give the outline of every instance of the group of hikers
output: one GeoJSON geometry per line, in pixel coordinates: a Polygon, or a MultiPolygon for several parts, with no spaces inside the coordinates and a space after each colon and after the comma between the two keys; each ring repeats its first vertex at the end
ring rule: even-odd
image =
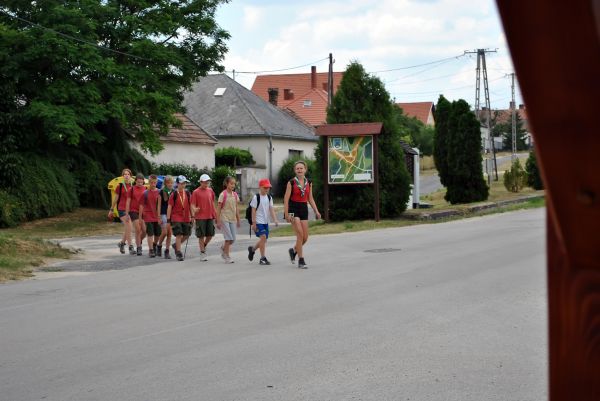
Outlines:
{"type": "MultiPolygon", "coordinates": [[[[131,170],[122,169],[123,182],[114,188],[115,195],[108,216],[111,220],[115,206],[123,226],[123,234],[118,246],[121,253],[125,254],[128,245],[129,254],[141,256],[143,239],[147,240],[149,258],[162,257],[171,260],[170,247],[174,249],[176,260],[183,261],[185,257],[182,246],[190,237],[194,224],[200,252],[200,261],[207,261],[207,247],[215,235],[215,227],[223,233],[224,241],[220,246],[221,256],[226,263],[235,263],[230,255],[231,248],[236,239],[237,230],[240,226],[239,195],[235,192],[236,178],[226,176],[215,206],[215,193],[211,186],[211,177],[207,174],[201,174],[199,187],[191,193],[185,188],[190,181],[182,174],[176,177],[166,176],[161,189],[157,189],[158,175],[149,175],[147,189],[144,175],[139,173],[133,178],[131,170]],[[136,247],[131,242],[134,234],[136,247]]],[[[313,208],[317,220],[321,218],[313,197],[312,184],[306,176],[307,166],[304,161],[297,161],[294,165],[295,176],[287,183],[284,199],[284,219],[291,223],[296,237],[295,245],[288,250],[290,260],[300,268],[307,269],[303,249],[309,237],[308,216],[308,203],[313,208]]],[[[270,193],[271,184],[268,178],[259,180],[259,191],[250,201],[249,223],[258,240],[255,245],[248,247],[248,259],[252,262],[257,249],[260,254],[259,265],[271,265],[265,254],[270,222],[279,225],[270,193]]]]}

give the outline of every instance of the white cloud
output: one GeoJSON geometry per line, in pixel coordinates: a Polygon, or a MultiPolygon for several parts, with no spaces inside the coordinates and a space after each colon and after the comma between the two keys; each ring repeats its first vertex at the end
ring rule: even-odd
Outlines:
{"type": "Polygon", "coordinates": [[[261,26],[263,19],[265,11],[263,8],[252,6],[245,6],[243,9],[243,23],[245,30],[252,31],[257,29],[261,26]]]}

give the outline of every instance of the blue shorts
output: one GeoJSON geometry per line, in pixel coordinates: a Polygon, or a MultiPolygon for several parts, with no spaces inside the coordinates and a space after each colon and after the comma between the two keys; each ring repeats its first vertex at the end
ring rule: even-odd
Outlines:
{"type": "Polygon", "coordinates": [[[267,239],[269,236],[269,225],[267,224],[256,224],[257,230],[255,233],[256,237],[260,237],[263,235],[265,235],[267,239]]]}
{"type": "Polygon", "coordinates": [[[124,216],[126,215],[124,214],[126,214],[124,210],[118,210],[118,215],[120,218],[124,216]]]}

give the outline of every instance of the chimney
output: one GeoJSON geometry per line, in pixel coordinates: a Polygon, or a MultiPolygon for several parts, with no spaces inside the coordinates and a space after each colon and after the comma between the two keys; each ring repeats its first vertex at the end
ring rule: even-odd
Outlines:
{"type": "Polygon", "coordinates": [[[311,66],[311,89],[316,89],[317,83],[317,71],[316,66],[311,66]]]}
{"type": "Polygon", "coordinates": [[[510,101],[509,104],[509,109],[512,110],[513,108],[514,106],[515,108],[515,103],[512,101],[510,101]]]}
{"type": "Polygon", "coordinates": [[[524,104],[519,104],[519,109],[525,109],[525,108],[524,104]]]}
{"type": "Polygon", "coordinates": [[[278,88],[268,88],[268,93],[269,103],[274,104],[272,105],[277,106],[278,100],[278,88]]]}

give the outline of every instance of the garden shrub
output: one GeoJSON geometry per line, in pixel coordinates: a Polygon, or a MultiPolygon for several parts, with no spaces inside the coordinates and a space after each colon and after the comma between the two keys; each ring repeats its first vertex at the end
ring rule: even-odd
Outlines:
{"type": "Polygon", "coordinates": [[[248,150],[232,147],[227,147],[225,148],[221,148],[215,149],[215,162],[216,166],[229,166],[233,167],[240,166],[247,166],[256,164],[250,151],[248,150]]]}
{"type": "Polygon", "coordinates": [[[504,185],[507,190],[513,192],[520,192],[527,183],[527,174],[521,165],[518,158],[514,160],[510,169],[504,173],[504,185]]]}

